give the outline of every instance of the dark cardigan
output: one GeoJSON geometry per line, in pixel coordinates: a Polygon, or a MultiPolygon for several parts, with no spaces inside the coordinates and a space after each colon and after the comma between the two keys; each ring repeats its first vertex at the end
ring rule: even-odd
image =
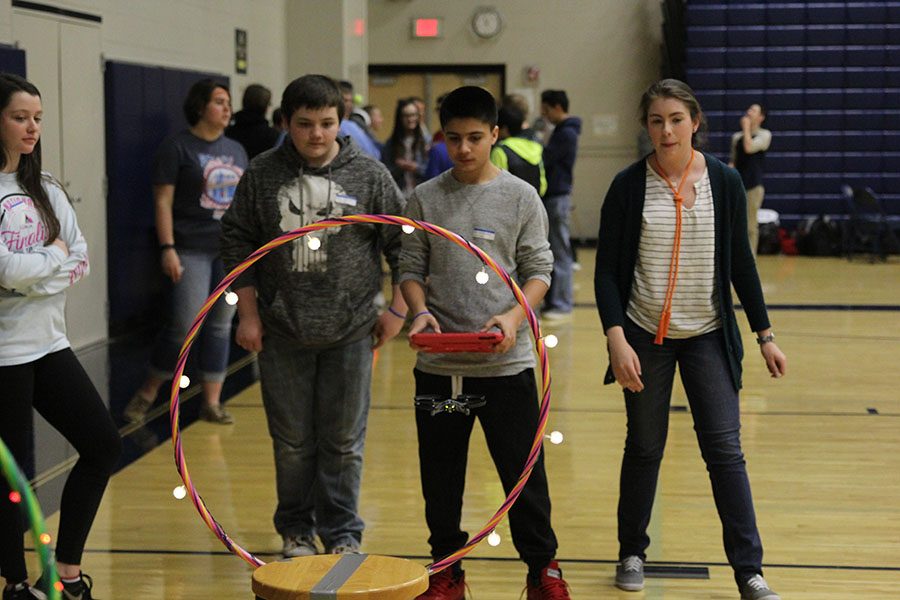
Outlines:
{"type": "MultiPolygon", "coordinates": [[[[748,241],[746,195],[738,172],[704,152],[710,180],[715,214],[715,267],[723,336],[735,389],[740,389],[743,347],[733,308],[731,289],[732,283],[754,332],[770,327],[760,282],[748,241]]],[[[596,301],[604,332],[614,326],[624,325],[627,304],[629,300],[641,233],[646,177],[646,158],[633,164],[618,174],[611,184],[602,208],[594,280],[596,301]]],[[[612,383],[614,379],[611,366],[607,371],[604,383],[612,383]]]]}

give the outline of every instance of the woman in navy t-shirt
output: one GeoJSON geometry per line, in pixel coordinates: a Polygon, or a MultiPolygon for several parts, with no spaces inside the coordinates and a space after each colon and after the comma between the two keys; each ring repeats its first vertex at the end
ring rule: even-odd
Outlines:
{"type": "MultiPolygon", "coordinates": [[[[126,407],[124,415],[127,420],[137,422],[142,420],[155,399],[159,386],[171,377],[181,346],[197,312],[210,293],[225,275],[219,255],[220,219],[231,203],[236,186],[248,163],[245,151],[239,143],[223,136],[231,118],[230,94],[225,86],[210,79],[205,79],[193,84],[182,107],[190,127],[165,139],[157,152],[153,176],[156,224],[162,272],[173,283],[170,298],[169,321],[152,355],[148,377],[126,407]]],[[[232,317],[235,309],[220,299],[213,307],[205,323],[199,343],[204,404],[200,416],[214,423],[229,424],[234,421],[219,403],[228,360],[232,317]]]]}

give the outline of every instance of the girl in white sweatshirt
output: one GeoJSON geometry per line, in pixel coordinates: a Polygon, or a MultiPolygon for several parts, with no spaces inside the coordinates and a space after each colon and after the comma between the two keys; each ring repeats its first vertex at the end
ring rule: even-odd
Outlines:
{"type": "MultiPolygon", "coordinates": [[[[36,410],[71,443],[80,456],[66,481],[61,501],[60,529],[56,541],[56,559],[65,599],[91,600],[91,579],[81,573],[80,564],[85,542],[107,483],[121,453],[121,440],[108,410],[74,354],[66,337],[65,290],[86,275],[89,269],[86,243],[77,225],[76,216],[61,185],[41,170],[40,142],[42,110],[39,90],[19,76],[0,72],[0,238],[0,437],[21,465],[27,460],[33,437],[32,408],[36,410]]],[[[45,598],[47,579],[38,582],[34,588],[29,586],[24,556],[22,523],[16,504],[5,501],[10,491],[6,479],[0,478],[0,573],[6,579],[2,600],[45,598]]]]}

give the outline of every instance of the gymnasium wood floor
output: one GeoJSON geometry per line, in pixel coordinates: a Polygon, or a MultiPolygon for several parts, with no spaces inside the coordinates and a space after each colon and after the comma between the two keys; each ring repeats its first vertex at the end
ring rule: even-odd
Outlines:
{"type": "MultiPolygon", "coordinates": [[[[779,343],[789,358],[789,374],[784,380],[769,379],[749,331],[744,343],[743,439],[765,551],[765,576],[784,599],[888,599],[900,595],[900,261],[878,264],[831,259],[768,256],[760,258],[760,269],[779,343]]],[[[616,556],[615,505],[625,419],[620,389],[600,384],[607,357],[592,292],[593,251],[579,252],[583,268],[577,275],[577,308],[570,322],[544,326],[562,342],[551,354],[554,387],[549,429],[565,433],[563,445],[545,445],[560,559],[575,599],[730,599],[738,597],[722,548],[720,527],[688,412],[673,412],[652,525],[649,561],[709,568],[709,579],[648,579],[644,593],[619,592],[612,584],[616,556]]],[[[88,543],[83,567],[94,577],[98,598],[155,600],[250,598],[250,568],[212,537],[188,500],[176,501],[171,492],[180,483],[173,465],[171,444],[165,443],[113,477],[88,543]]],[[[413,354],[401,340],[380,351],[374,379],[361,506],[367,524],[364,551],[427,561],[426,533],[422,513],[411,402],[413,354]]],[[[281,544],[270,523],[274,497],[273,464],[258,387],[254,385],[228,403],[238,423],[228,428],[198,422],[183,433],[190,471],[211,512],[237,542],[266,561],[274,560],[281,544]]],[[[482,543],[465,562],[471,592],[477,600],[518,599],[526,571],[516,557],[505,522],[499,529],[504,541],[496,548],[482,543]]],[[[464,524],[471,533],[480,529],[503,497],[478,431],[471,452],[464,524]]],[[[673,406],[687,406],[683,390],[676,389],[673,406]]],[[[49,516],[50,529],[55,532],[57,515],[49,516]]]]}

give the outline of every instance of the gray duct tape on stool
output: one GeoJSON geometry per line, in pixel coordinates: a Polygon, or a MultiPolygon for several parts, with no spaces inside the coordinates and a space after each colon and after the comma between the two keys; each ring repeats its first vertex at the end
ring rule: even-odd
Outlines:
{"type": "Polygon", "coordinates": [[[310,600],[335,600],[339,589],[347,582],[367,558],[367,554],[343,554],[340,559],[310,591],[310,600]]]}

